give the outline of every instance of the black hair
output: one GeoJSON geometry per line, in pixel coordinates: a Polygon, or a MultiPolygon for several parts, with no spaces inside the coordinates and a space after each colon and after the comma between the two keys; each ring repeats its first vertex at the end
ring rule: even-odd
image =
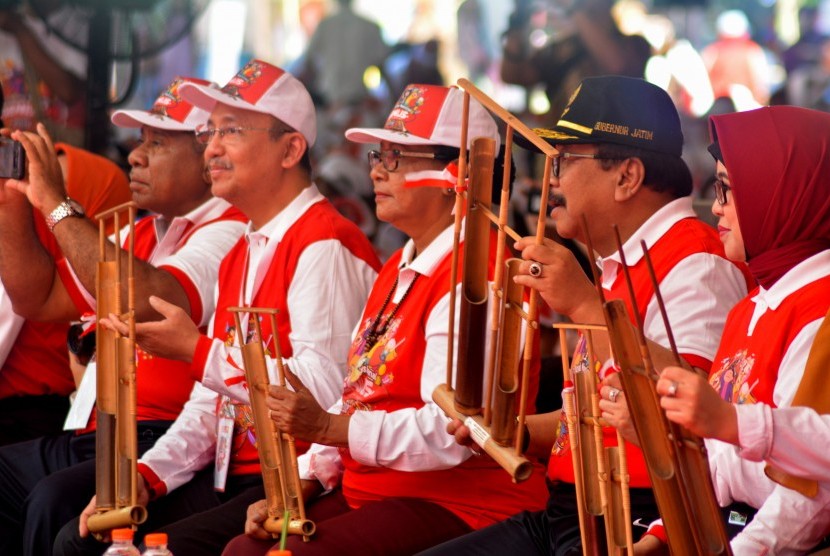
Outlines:
{"type": "Polygon", "coordinates": [[[636,158],[641,160],[645,169],[644,184],[647,188],[660,193],[668,192],[675,198],[685,197],[692,193],[693,183],[689,167],[682,158],[672,155],[629,146],[619,145],[611,143],[599,143],[597,154],[608,159],[599,161],[604,169],[610,169],[621,160],[636,158]]]}

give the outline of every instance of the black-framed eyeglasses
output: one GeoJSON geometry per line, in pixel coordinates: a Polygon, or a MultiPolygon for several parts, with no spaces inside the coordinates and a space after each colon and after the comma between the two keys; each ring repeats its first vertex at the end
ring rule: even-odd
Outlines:
{"type": "Polygon", "coordinates": [[[562,159],[576,158],[581,158],[601,160],[619,160],[619,157],[614,157],[602,156],[598,154],[594,154],[572,153],[568,152],[566,153],[560,153],[553,157],[552,170],[553,177],[560,178],[561,162],[562,159]]]}
{"type": "Polygon", "coordinates": [[[726,205],[728,201],[726,193],[731,190],[731,187],[724,182],[724,181],[720,179],[716,179],[713,185],[717,202],[721,206],[726,205]]]}
{"type": "Polygon", "coordinates": [[[237,144],[246,131],[265,131],[269,132],[276,131],[280,133],[288,131],[284,129],[268,128],[261,128],[237,126],[231,126],[216,128],[204,126],[196,129],[195,134],[197,141],[202,144],[207,145],[213,139],[214,135],[218,134],[220,141],[226,144],[237,144]]]}
{"type": "Polygon", "coordinates": [[[382,164],[384,169],[389,172],[395,172],[397,169],[402,158],[419,158],[424,159],[447,160],[447,157],[438,153],[401,151],[397,149],[392,149],[383,151],[371,150],[368,153],[368,163],[371,170],[380,163],[382,164]]]}

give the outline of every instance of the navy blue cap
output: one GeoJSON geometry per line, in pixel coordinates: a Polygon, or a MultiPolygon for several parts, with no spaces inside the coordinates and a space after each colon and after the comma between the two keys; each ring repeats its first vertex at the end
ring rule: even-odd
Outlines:
{"type": "MultiPolygon", "coordinates": [[[[535,128],[534,132],[551,144],[614,143],[681,157],[683,138],[678,112],[670,96],[661,88],[642,79],[619,76],[602,76],[584,79],[573,93],[559,120],[553,128],[535,128]]],[[[517,136],[516,142],[524,147],[536,149],[528,142],[517,136]]]]}

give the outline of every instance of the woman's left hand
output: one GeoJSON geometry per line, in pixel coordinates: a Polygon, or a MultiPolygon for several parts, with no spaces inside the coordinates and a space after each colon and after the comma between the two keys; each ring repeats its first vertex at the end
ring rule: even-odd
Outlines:
{"type": "Polygon", "coordinates": [[[617,429],[625,440],[635,445],[639,445],[639,439],[637,438],[636,429],[632,420],[620,379],[618,373],[614,373],[601,382],[599,407],[601,411],[601,417],[610,425],[617,429]]]}
{"type": "Polygon", "coordinates": [[[297,376],[292,373],[286,365],[285,372],[286,379],[293,389],[275,385],[269,387],[267,402],[271,414],[271,418],[280,431],[306,441],[330,445],[346,445],[348,441],[347,435],[344,439],[335,422],[338,417],[345,417],[332,414],[323,409],[311,393],[297,376]]]}

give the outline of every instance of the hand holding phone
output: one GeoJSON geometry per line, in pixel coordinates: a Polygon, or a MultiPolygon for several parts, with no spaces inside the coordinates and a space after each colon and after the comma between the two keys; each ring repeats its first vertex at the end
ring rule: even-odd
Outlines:
{"type": "Polygon", "coordinates": [[[21,143],[5,137],[0,137],[0,179],[14,179],[19,180],[23,178],[25,174],[26,162],[25,152],[21,143]]]}

